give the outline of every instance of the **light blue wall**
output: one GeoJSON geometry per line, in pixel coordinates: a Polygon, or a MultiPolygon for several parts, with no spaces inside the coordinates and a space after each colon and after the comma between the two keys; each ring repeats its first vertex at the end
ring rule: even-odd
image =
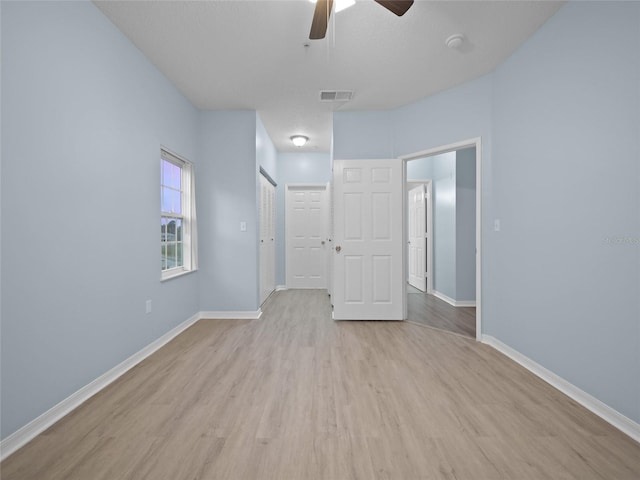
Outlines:
{"type": "Polygon", "coordinates": [[[285,285],[286,281],[285,248],[285,214],[286,184],[309,183],[323,184],[329,182],[331,178],[331,163],[330,154],[326,153],[278,153],[277,158],[278,184],[276,191],[276,285],[285,285]]]}
{"type": "Polygon", "coordinates": [[[159,155],[162,144],[201,166],[196,154],[198,113],[126,38],[90,2],[2,2],[2,186],[2,299],[1,379],[2,385],[2,438],[10,434],[196,313],[198,309],[198,272],[161,283],[159,248],[159,155]],[[152,314],[145,314],[145,300],[152,299],[152,314]]]}
{"type": "Polygon", "coordinates": [[[200,113],[200,143],[199,156],[202,167],[199,171],[197,181],[200,260],[200,309],[204,311],[255,311],[259,307],[258,274],[258,232],[256,154],[257,117],[254,111],[208,111],[200,113]],[[247,222],[247,231],[240,231],[240,222],[247,222]]]}
{"type": "Polygon", "coordinates": [[[432,192],[433,196],[434,258],[434,272],[433,287],[435,291],[454,299],[456,298],[456,180],[455,176],[456,158],[455,151],[432,157],[433,173],[432,192]]]}
{"type": "Polygon", "coordinates": [[[456,294],[453,298],[457,301],[476,301],[476,295],[476,157],[476,148],[472,147],[456,151],[456,279],[456,294]]]}
{"type": "Polygon", "coordinates": [[[363,158],[377,156],[369,150],[379,144],[382,156],[388,156],[388,138],[380,145],[376,136],[393,127],[392,156],[416,152],[478,136],[482,137],[482,302],[483,332],[501,340],[633,420],[640,423],[640,246],[640,146],[640,2],[573,2],[566,5],[493,74],[391,112],[377,112],[373,123],[370,114],[336,112],[334,120],[335,158],[363,158]],[[493,232],[493,219],[501,218],[502,231],[493,232]]]}
{"type": "Polygon", "coordinates": [[[640,418],[640,243],[610,243],[606,240],[618,237],[640,239],[640,139],[640,2],[576,2],[564,6],[539,32],[497,70],[494,76],[493,112],[494,200],[500,207],[501,232],[490,234],[496,249],[492,282],[503,294],[485,319],[488,332],[637,422],[640,418]]]}
{"type": "Polygon", "coordinates": [[[393,129],[389,112],[335,112],[333,119],[333,158],[338,160],[351,159],[385,159],[394,158],[393,129]]]}
{"type": "Polygon", "coordinates": [[[491,99],[492,77],[488,75],[460,86],[430,97],[425,98],[414,103],[388,112],[393,131],[393,156],[401,156],[478,137],[483,137],[483,156],[486,157],[482,167],[490,168],[491,99]]]}
{"type": "Polygon", "coordinates": [[[277,157],[278,153],[259,115],[256,112],[256,163],[258,171],[261,166],[269,175],[273,180],[277,182],[277,157]]]}
{"type": "Polygon", "coordinates": [[[412,160],[407,162],[407,181],[415,181],[433,179],[433,163],[431,160],[432,157],[424,157],[418,159],[412,160]]]}
{"type": "Polygon", "coordinates": [[[437,155],[407,162],[407,179],[419,179],[416,175],[430,175],[420,179],[429,178],[432,180],[433,222],[433,286],[434,290],[451,298],[456,299],[456,182],[455,178],[456,162],[456,152],[451,152],[437,155]]]}

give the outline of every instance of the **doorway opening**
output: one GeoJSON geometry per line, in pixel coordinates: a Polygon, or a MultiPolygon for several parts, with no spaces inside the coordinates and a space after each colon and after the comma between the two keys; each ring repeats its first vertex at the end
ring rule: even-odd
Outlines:
{"type": "Polygon", "coordinates": [[[481,340],[481,138],[476,138],[403,156],[404,200],[403,222],[404,248],[404,318],[411,321],[446,330],[481,340]],[[420,185],[424,185],[425,211],[421,211],[420,185]],[[419,250],[423,247],[421,234],[424,238],[424,261],[419,250]],[[425,275],[425,282],[420,282],[420,275],[425,275]],[[431,190],[427,198],[427,184],[431,190]],[[430,202],[431,211],[426,210],[430,202]],[[413,247],[419,242],[417,251],[413,247]]]}

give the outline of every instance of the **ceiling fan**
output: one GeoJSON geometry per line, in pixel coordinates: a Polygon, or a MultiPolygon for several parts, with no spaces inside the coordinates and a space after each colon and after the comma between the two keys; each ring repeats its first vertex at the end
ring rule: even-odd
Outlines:
{"type": "MultiPolygon", "coordinates": [[[[333,7],[333,0],[317,0],[313,18],[309,38],[312,40],[325,38],[329,18],[333,7]]],[[[379,4],[398,16],[404,15],[414,2],[414,0],[374,0],[379,4]]]]}

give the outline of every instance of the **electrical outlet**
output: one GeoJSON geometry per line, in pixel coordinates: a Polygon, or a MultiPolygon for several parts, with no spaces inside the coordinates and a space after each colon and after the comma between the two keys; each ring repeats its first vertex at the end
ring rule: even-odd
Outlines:
{"type": "Polygon", "coordinates": [[[151,313],[152,309],[152,299],[151,301],[150,299],[146,301],[146,314],[147,314],[151,313]]]}
{"type": "Polygon", "coordinates": [[[501,228],[500,221],[500,219],[495,219],[494,222],[494,230],[495,232],[499,232],[501,228]]]}
{"type": "Polygon", "coordinates": [[[243,221],[241,222],[240,223],[240,231],[242,232],[246,232],[247,230],[247,222],[243,221]]]}

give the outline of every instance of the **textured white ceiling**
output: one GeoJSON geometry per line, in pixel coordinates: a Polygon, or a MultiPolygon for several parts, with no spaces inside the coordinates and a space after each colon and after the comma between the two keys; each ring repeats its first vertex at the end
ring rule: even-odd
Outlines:
{"type": "Polygon", "coordinates": [[[143,1],[94,1],[98,7],[177,87],[198,109],[250,109],[258,111],[278,151],[298,151],[289,140],[290,135],[301,133],[311,138],[304,150],[327,152],[330,147],[332,110],[373,110],[394,108],[463,83],[492,71],[557,11],[563,2],[539,1],[417,1],[403,17],[397,17],[371,0],[360,0],[352,7],[332,16],[327,36],[324,40],[309,41],[308,37],[314,6],[309,0],[143,1]],[[355,90],[354,100],[345,104],[320,103],[319,91],[325,89],[355,90]],[[467,40],[459,51],[445,47],[445,39],[454,33],[463,33],[467,40]]]}

